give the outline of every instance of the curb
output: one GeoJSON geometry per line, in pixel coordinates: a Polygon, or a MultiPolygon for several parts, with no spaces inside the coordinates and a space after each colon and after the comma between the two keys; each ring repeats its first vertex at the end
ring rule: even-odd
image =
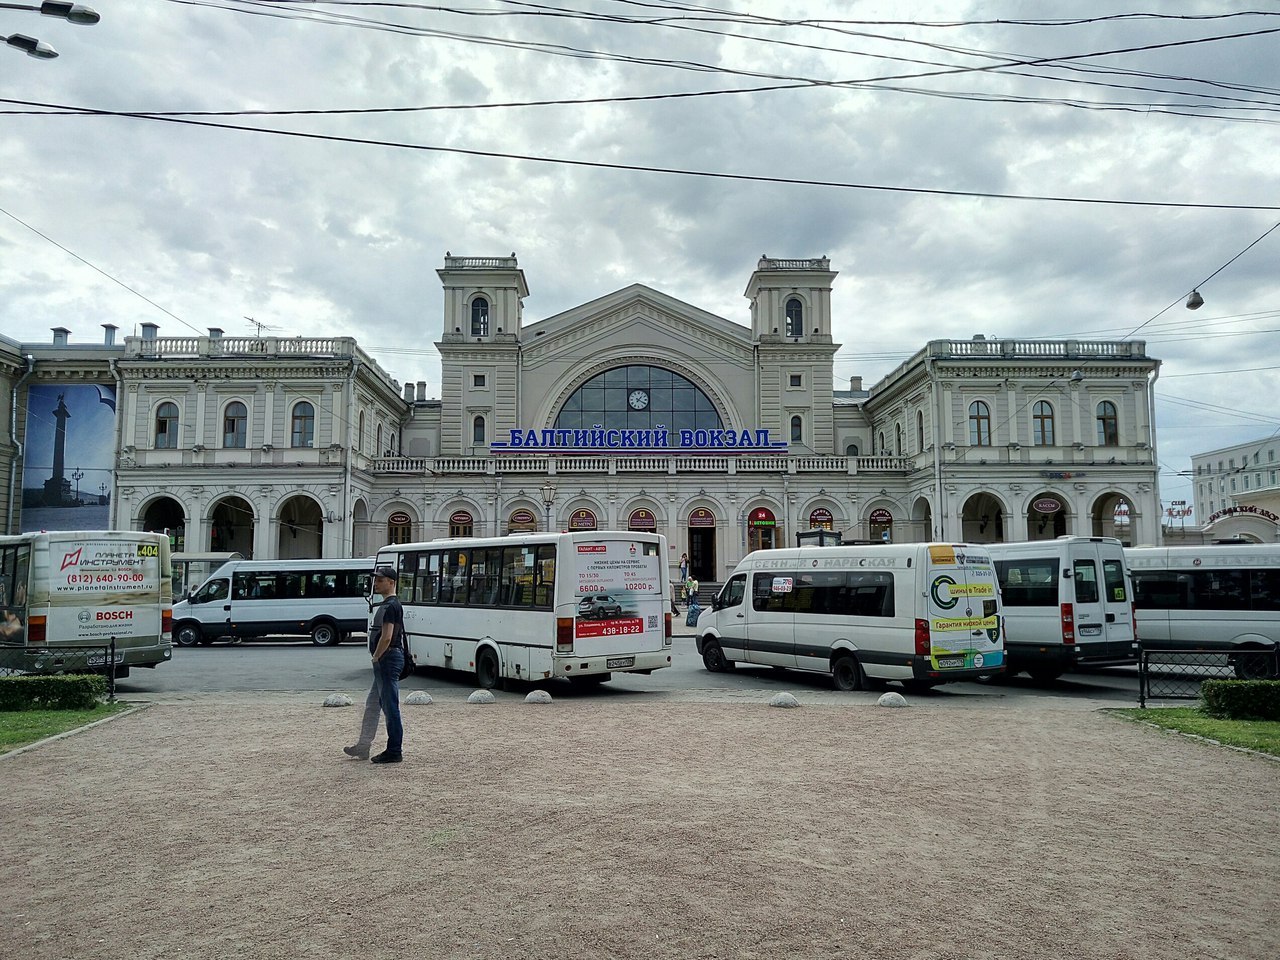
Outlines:
{"type": "Polygon", "coordinates": [[[96,727],[134,714],[150,707],[150,703],[133,703],[130,708],[84,725],[45,738],[16,748],[0,755],[0,762],[23,753],[34,750],[44,745],[74,736],[96,727]]]}

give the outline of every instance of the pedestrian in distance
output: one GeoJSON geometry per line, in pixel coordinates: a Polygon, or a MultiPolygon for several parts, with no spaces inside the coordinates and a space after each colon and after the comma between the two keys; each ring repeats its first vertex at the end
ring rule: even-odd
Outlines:
{"type": "Polygon", "coordinates": [[[689,571],[689,562],[687,553],[682,553],[679,563],[680,577],[682,582],[688,579],[689,571]]]}
{"type": "Polygon", "coordinates": [[[372,657],[373,682],[366,700],[358,741],[353,745],[343,748],[347,756],[380,764],[402,762],[403,729],[399,700],[399,677],[407,652],[403,622],[403,608],[396,594],[397,574],[393,567],[382,565],[375,568],[373,579],[373,591],[384,599],[375,609],[369,635],[369,646],[372,657]],[[376,734],[380,714],[385,717],[387,744],[384,751],[370,758],[371,747],[376,734]]]}

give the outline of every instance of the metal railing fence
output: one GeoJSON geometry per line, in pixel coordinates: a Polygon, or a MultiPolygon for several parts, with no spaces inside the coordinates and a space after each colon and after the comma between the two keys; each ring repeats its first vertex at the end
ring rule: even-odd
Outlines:
{"type": "Polygon", "coordinates": [[[0,676],[104,673],[108,686],[108,703],[115,700],[115,668],[123,664],[124,656],[113,639],[106,644],[94,645],[0,645],[0,676]]]}
{"type": "Polygon", "coordinates": [[[1148,700],[1196,700],[1201,698],[1201,684],[1208,679],[1272,679],[1280,677],[1280,644],[1268,648],[1239,649],[1233,646],[1191,649],[1181,648],[1143,648],[1139,666],[1139,706],[1145,709],[1148,700]]]}

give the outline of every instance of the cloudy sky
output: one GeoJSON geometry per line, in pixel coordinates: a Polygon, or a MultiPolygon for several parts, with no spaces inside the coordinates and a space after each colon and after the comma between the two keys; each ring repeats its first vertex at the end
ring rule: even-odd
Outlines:
{"type": "Polygon", "coordinates": [[[399,381],[426,380],[438,395],[441,292],[435,272],[446,255],[517,255],[531,287],[525,318],[536,321],[638,281],[741,324],[749,321],[743,290],[758,257],[828,256],[839,273],[833,297],[838,378],[861,374],[869,385],[933,338],[1141,338],[1164,364],[1157,388],[1163,499],[1189,499],[1189,454],[1280,431],[1280,227],[1280,114],[1280,13],[1224,15],[1231,5],[1203,1],[919,3],[719,0],[709,7],[668,0],[454,0],[453,4],[220,0],[90,0],[102,22],[83,27],[25,11],[0,9],[0,33],[37,36],[61,53],[54,61],[0,49],[0,333],[19,341],[48,341],[50,327],[69,327],[73,342],[100,342],[107,321],[129,334],[150,320],[167,336],[255,333],[248,316],[277,336],[353,336],[399,381]],[[1182,303],[1198,285],[1206,304],[1193,314],[1182,303]]]}

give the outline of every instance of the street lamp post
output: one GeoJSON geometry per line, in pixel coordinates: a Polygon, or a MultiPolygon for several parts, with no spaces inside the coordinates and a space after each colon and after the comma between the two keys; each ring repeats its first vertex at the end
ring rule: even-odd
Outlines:
{"type": "MultiPolygon", "coordinates": [[[[8,3],[0,2],[0,10],[8,9],[35,12],[65,20],[70,23],[82,25],[91,25],[99,22],[100,16],[96,11],[84,5],[63,0],[45,0],[38,5],[8,3]]],[[[40,59],[53,59],[59,55],[52,46],[38,39],[21,34],[0,35],[6,44],[24,52],[29,56],[40,59]]]]}
{"type": "Polygon", "coordinates": [[[541,494],[545,509],[546,532],[551,532],[551,509],[554,502],[556,490],[554,483],[549,480],[541,486],[541,494]]]}
{"type": "Polygon", "coordinates": [[[80,501],[79,486],[79,482],[84,476],[84,472],[78,468],[72,472],[71,476],[75,483],[75,499],[78,505],[80,501]]]}

